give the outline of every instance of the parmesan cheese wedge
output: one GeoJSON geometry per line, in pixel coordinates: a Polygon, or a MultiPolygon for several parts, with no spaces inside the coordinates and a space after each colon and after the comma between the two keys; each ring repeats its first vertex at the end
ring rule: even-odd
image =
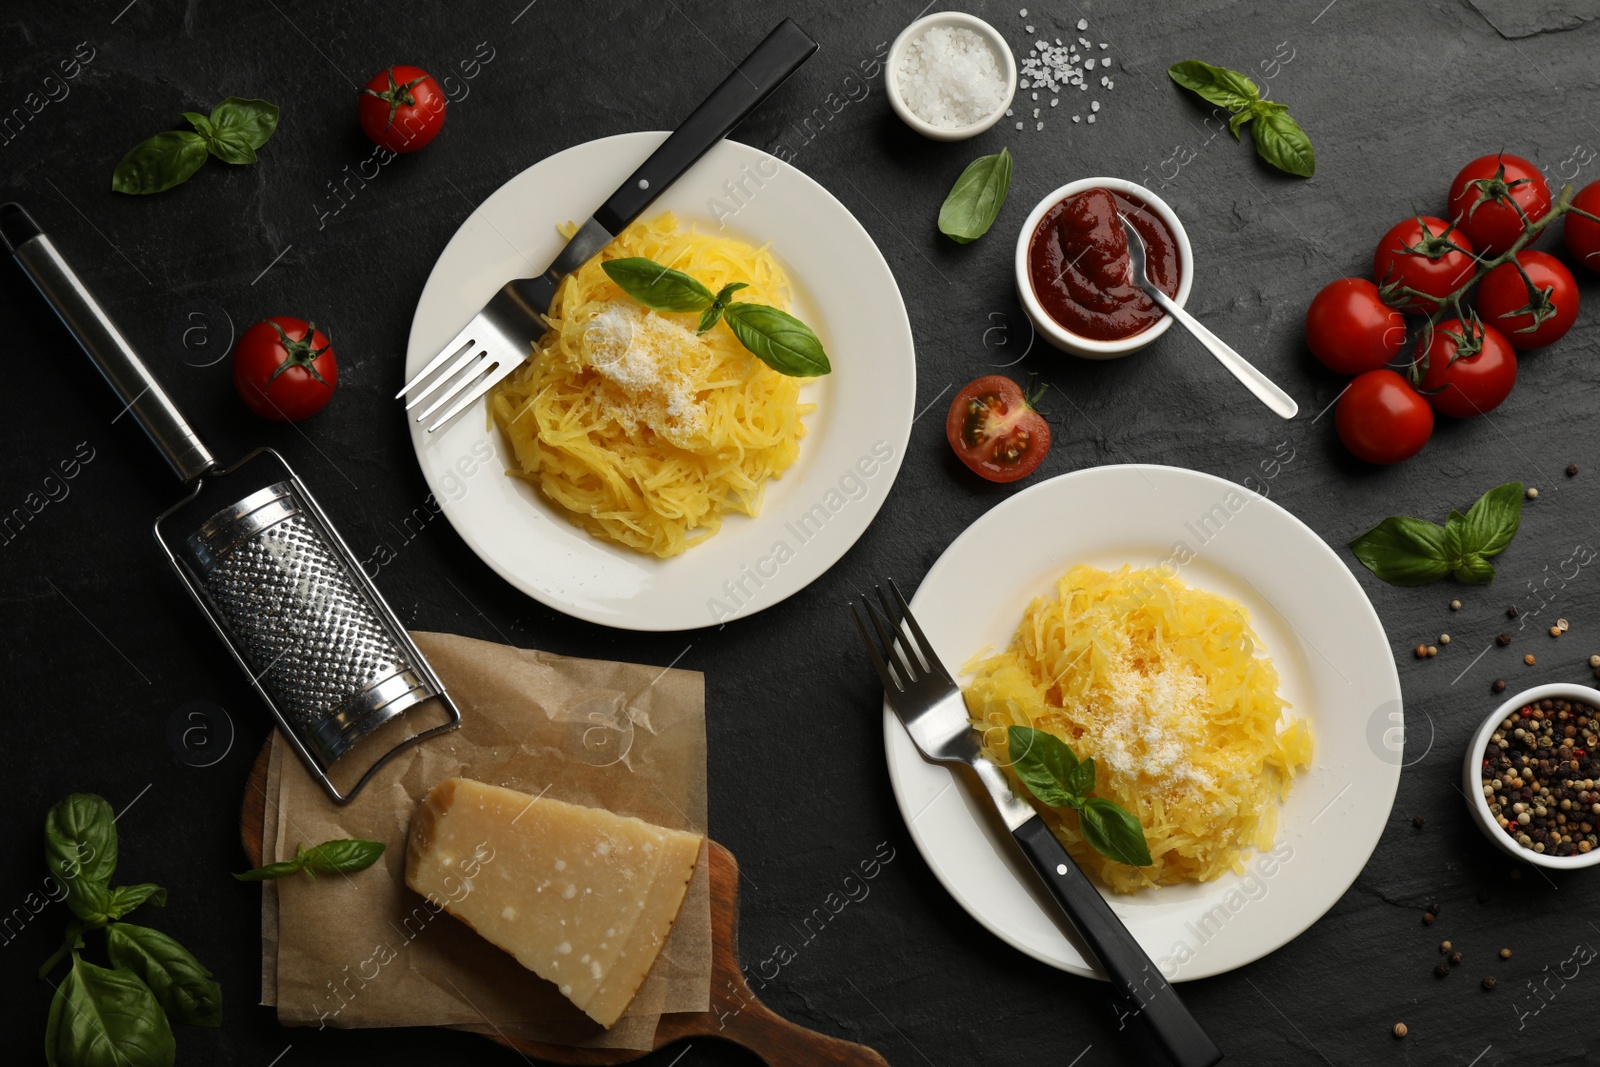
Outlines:
{"type": "Polygon", "coordinates": [[[562,994],[607,1029],[622,1016],[657,957],[681,907],[703,840],[700,835],[658,827],[639,819],[455,777],[430,790],[411,823],[405,880],[410,888],[429,897],[530,970],[557,985],[562,994]]]}

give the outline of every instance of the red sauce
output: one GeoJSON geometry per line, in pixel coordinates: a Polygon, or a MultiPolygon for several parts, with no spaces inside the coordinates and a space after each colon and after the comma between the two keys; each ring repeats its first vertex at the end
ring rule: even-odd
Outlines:
{"type": "Polygon", "coordinates": [[[1051,319],[1073,334],[1098,341],[1117,341],[1141,332],[1162,319],[1166,313],[1130,279],[1127,236],[1116,215],[1124,214],[1143,238],[1146,248],[1148,276],[1170,297],[1178,295],[1180,268],[1176,240],[1164,221],[1135,196],[1096,187],[1063,200],[1045,213],[1032,236],[1029,251],[1029,272],[1035,296],[1051,319]]]}

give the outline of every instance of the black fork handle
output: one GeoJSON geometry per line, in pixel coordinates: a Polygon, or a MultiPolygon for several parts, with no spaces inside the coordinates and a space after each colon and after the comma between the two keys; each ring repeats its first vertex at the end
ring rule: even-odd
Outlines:
{"type": "Polygon", "coordinates": [[[619,234],[663,192],[743,120],[818,49],[818,44],[788,18],[774,29],[592,216],[611,235],[619,234]]]}

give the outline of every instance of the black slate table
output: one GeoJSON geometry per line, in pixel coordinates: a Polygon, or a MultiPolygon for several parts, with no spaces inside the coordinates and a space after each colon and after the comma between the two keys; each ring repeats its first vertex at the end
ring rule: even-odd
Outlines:
{"type": "MultiPolygon", "coordinates": [[[[849,592],[889,573],[911,588],[959,531],[1017,489],[978,483],[952,457],[939,423],[950,389],[1016,357],[1011,241],[1029,205],[1072,177],[1112,174],[1149,182],[1185,219],[1200,267],[1189,307],[1300,399],[1302,416],[1280,423],[1176,330],[1134,358],[1096,365],[1036,349],[1016,367],[1051,383],[1055,445],[1037,479],[1096,464],[1136,461],[1183,465],[1238,481],[1291,454],[1269,493],[1336,547],[1389,513],[1439,517],[1505,480],[1541,488],[1491,587],[1388,588],[1354,565],[1392,638],[1411,730],[1396,807],[1368,867],[1324,919],[1267,959],[1183,990],[1234,1064],[1585,1064],[1600,1056],[1589,1022],[1600,976],[1568,961],[1600,938],[1593,915],[1600,874],[1546,875],[1503,859],[1473,828],[1454,785],[1467,736],[1493,705],[1490,682],[1584,681],[1600,639],[1600,577],[1553,578],[1575,547],[1599,544],[1600,318],[1591,310],[1562,344],[1524,359],[1518,389],[1486,420],[1442,426],[1423,455],[1394,469],[1369,469],[1344,455],[1323,412],[1343,385],[1311,361],[1300,326],[1310,296],[1335,276],[1366,273],[1377,236],[1414,210],[1439,211],[1451,176],[1470,157],[1506,148],[1581,186],[1600,177],[1596,4],[1464,0],[1121,4],[1027,0],[971,4],[1025,52],[1029,39],[1073,35],[1082,17],[1118,64],[1094,126],[1046,110],[1044,131],[1004,124],[966,145],[935,145],[908,132],[862,69],[918,12],[919,0],[763,5],[540,2],[175,4],[80,1],[9,9],[0,25],[0,193],[25,203],[91,283],[220,456],[268,442],[291,456],[359,554],[390,553],[379,582],[406,624],[547,649],[703,670],[708,684],[711,831],[743,861],[745,961],[796,950],[762,997],[797,1022],[877,1047],[895,1064],[1150,1064],[1154,1049],[1121,1032],[1101,986],[1036,964],[988,935],[943,892],[909,841],[884,774],[877,685],[843,613],[849,592]],[[873,526],[831,572],[781,606],[714,631],[644,635],[584,625],[527,599],[497,578],[431,510],[393,394],[414,305],[434,258],[469,211],[508,178],[550,153],[595,136],[671,126],[784,14],[818,38],[822,51],[734,136],[764,149],[783,143],[870,231],[898,277],[917,341],[919,411],[902,473],[873,526]],[[279,312],[314,318],[338,341],[342,386],[328,410],[298,427],[270,425],[245,412],[218,357],[230,333],[279,312]],[[265,96],[284,108],[281,128],[254,167],[209,165],[184,188],[139,200],[108,192],[111,167],[138,140],[228,95],[265,96]],[[1207,140],[1206,108],[1168,82],[1165,66],[1191,56],[1253,73],[1297,114],[1318,148],[1314,180],[1280,176],[1225,136],[1207,140]],[[355,85],[395,61],[456,75],[442,136],[364,184],[345,181],[371,153],[354,120],[355,85]],[[935,233],[936,208],[966,161],[1005,144],[1018,159],[1009,203],[991,236],[960,249],[935,233]],[[818,930],[801,923],[860,861],[893,855],[865,898],[818,930]],[[1541,603],[1572,631],[1491,648],[1507,605],[1541,603]],[[1465,951],[1463,967],[1435,979],[1441,937],[1465,951]],[[1420,662],[1409,650],[1447,630],[1456,640],[1420,662]]],[[[36,1059],[51,991],[32,972],[57,943],[65,909],[27,910],[43,878],[41,819],[61,794],[95,790],[121,809],[122,877],[171,887],[161,923],[216,971],[227,993],[224,1027],[179,1032],[180,1064],[518,1063],[517,1055],[461,1033],[283,1029],[257,1005],[259,897],[237,884],[239,792],[267,719],[149,540],[150,519],[175,498],[175,484],[17,270],[0,263],[0,328],[6,369],[0,511],[37,507],[0,537],[6,735],[0,757],[7,798],[0,837],[0,1017],[17,1062],[36,1059]],[[209,767],[178,760],[168,730],[198,700],[233,725],[232,750],[209,767]],[[76,478],[45,482],[76,456],[76,478]]],[[[653,1055],[656,1066],[751,1063],[740,1050],[708,1040],[653,1055]]],[[[1594,275],[1581,279],[1583,300],[1600,306],[1594,275]]]]}

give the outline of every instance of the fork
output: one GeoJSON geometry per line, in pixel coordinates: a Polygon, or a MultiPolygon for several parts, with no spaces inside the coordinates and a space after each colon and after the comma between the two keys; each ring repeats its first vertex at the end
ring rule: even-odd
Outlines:
{"type": "Polygon", "coordinates": [[[887,701],[927,761],[970,767],[990,795],[1007,829],[1066,917],[1110,978],[1114,988],[1133,1004],[1172,1063],[1180,1067],[1210,1067],[1222,1060],[1222,1053],[1199,1026],[1160,971],[1031,805],[1012,790],[1001,768],[983,755],[960,690],[938,657],[893,580],[888,581],[894,603],[881,587],[875,587],[880,605],[861,595],[872,630],[854,603],[850,605],[855,624],[883,684],[887,701]]]}
{"type": "Polygon", "coordinates": [[[1239,381],[1276,414],[1285,419],[1292,419],[1298,412],[1297,402],[1235,350],[1215,335],[1192,315],[1177,304],[1148,277],[1146,248],[1142,237],[1125,216],[1119,213],[1118,217],[1128,236],[1128,248],[1132,278],[1151,298],[1190,332],[1239,381]]]}
{"type": "Polygon", "coordinates": [[[509,280],[472,319],[395,397],[404,397],[427,382],[405,405],[407,411],[432,400],[415,418],[420,423],[449,405],[427,428],[431,435],[475,402],[523,363],[545,328],[543,317],[563,279],[599,252],[816,51],[819,46],[791,20],[785,19],[580,227],[543,275],[509,280]]]}

